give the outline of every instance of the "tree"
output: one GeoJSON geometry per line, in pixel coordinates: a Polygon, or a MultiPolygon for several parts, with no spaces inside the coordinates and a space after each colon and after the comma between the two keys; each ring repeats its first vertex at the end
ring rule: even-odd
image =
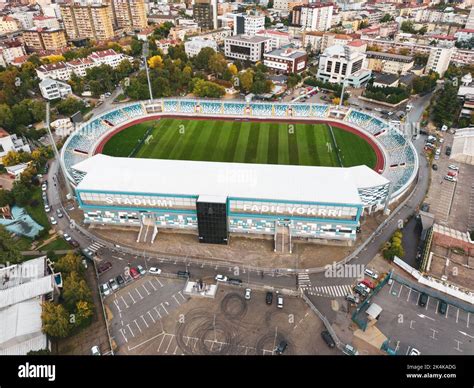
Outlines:
{"type": "Polygon", "coordinates": [[[15,202],[17,205],[22,206],[26,206],[29,204],[31,197],[31,193],[30,189],[27,184],[24,183],[24,182],[18,181],[14,183],[12,190],[12,195],[14,196],[15,202]]]}
{"type": "Polygon", "coordinates": [[[17,263],[22,260],[22,256],[20,252],[16,247],[16,243],[4,226],[0,225],[0,263],[4,265],[8,264],[17,263]]]}
{"type": "Polygon", "coordinates": [[[458,88],[454,86],[451,82],[445,82],[444,87],[435,101],[435,105],[433,109],[433,120],[435,124],[439,126],[446,125],[449,127],[452,126],[460,108],[460,103],[457,97],[457,92],[458,88]]]}
{"type": "Polygon", "coordinates": [[[69,335],[71,328],[69,321],[69,314],[63,306],[59,304],[55,304],[52,302],[45,302],[42,306],[42,312],[41,316],[42,322],[42,329],[44,333],[52,337],[63,338],[67,337],[69,335]]]}
{"type": "Polygon", "coordinates": [[[380,21],[381,23],[385,23],[393,20],[393,17],[389,14],[388,13],[384,14],[384,15],[380,21]]]}
{"type": "Polygon", "coordinates": [[[3,127],[7,129],[11,129],[13,125],[13,116],[12,112],[10,108],[7,104],[0,104],[0,127],[3,127]]]}
{"type": "Polygon", "coordinates": [[[10,205],[10,206],[14,204],[14,198],[11,192],[6,190],[0,189],[0,207],[4,207],[5,206],[10,205]]]}
{"type": "Polygon", "coordinates": [[[143,46],[143,42],[139,40],[134,36],[132,39],[130,47],[130,52],[128,53],[132,56],[137,57],[141,55],[142,54],[143,46]]]}
{"type": "Polygon", "coordinates": [[[239,74],[239,81],[240,89],[246,92],[250,92],[252,88],[253,84],[253,78],[254,74],[252,70],[248,70],[239,74]]]}
{"type": "Polygon", "coordinates": [[[85,280],[81,278],[77,272],[72,272],[64,278],[64,281],[62,295],[66,309],[70,312],[74,312],[76,304],[80,301],[92,301],[92,297],[91,292],[85,280]]]}
{"type": "Polygon", "coordinates": [[[163,66],[163,60],[161,56],[160,55],[156,55],[148,59],[148,63],[150,68],[153,69],[162,68],[163,66]]]}
{"type": "Polygon", "coordinates": [[[194,64],[195,68],[199,69],[200,70],[204,70],[208,69],[209,65],[209,61],[211,57],[215,54],[216,54],[215,50],[209,47],[205,47],[200,50],[200,51],[193,59],[194,64]]]}
{"type": "Polygon", "coordinates": [[[55,265],[55,269],[59,272],[65,273],[66,274],[70,274],[74,272],[82,275],[84,268],[82,264],[82,258],[78,255],[73,252],[69,252],[58,260],[55,265]]]}
{"type": "Polygon", "coordinates": [[[70,116],[79,111],[83,112],[84,113],[87,108],[86,109],[85,103],[81,100],[73,97],[69,97],[65,99],[61,101],[60,101],[56,107],[59,113],[66,116],[70,116]]]}
{"type": "Polygon", "coordinates": [[[364,29],[368,27],[369,27],[370,24],[369,24],[368,20],[362,20],[360,23],[358,28],[360,29],[364,29]]]}
{"type": "Polygon", "coordinates": [[[221,86],[209,81],[206,81],[201,79],[197,79],[194,85],[193,94],[198,97],[202,97],[217,98],[222,97],[225,93],[225,89],[221,86]]]}
{"type": "Polygon", "coordinates": [[[404,21],[403,21],[400,27],[400,30],[405,33],[416,33],[416,31],[414,27],[414,23],[412,21],[408,20],[404,21]]]}
{"type": "Polygon", "coordinates": [[[82,300],[76,303],[75,314],[75,326],[78,327],[82,327],[86,326],[91,322],[94,312],[94,306],[91,302],[82,300]]]}
{"type": "Polygon", "coordinates": [[[222,76],[222,75],[227,68],[227,62],[224,56],[220,53],[214,53],[209,59],[208,67],[210,71],[220,76],[222,76]]]}

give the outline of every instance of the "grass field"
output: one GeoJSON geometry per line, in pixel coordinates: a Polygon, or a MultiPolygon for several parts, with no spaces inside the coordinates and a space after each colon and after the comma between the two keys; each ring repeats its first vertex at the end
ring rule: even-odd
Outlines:
{"type": "MultiPolygon", "coordinates": [[[[147,131],[153,127],[151,134],[133,156],[144,158],[208,161],[297,165],[340,166],[328,126],[323,124],[292,124],[257,122],[223,121],[209,121],[177,119],[162,119],[132,126],[115,135],[104,145],[103,154],[128,157],[144,137],[147,131]]],[[[356,135],[333,126],[334,133],[344,167],[364,164],[373,168],[376,162],[376,154],[370,145],[364,140],[356,135]]]]}

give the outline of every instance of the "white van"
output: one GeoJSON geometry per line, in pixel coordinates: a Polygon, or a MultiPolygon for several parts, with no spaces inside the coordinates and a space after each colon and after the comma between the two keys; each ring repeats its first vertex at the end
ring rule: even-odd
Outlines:
{"type": "Polygon", "coordinates": [[[281,309],[283,308],[283,297],[280,295],[278,295],[277,298],[277,307],[281,309]]]}

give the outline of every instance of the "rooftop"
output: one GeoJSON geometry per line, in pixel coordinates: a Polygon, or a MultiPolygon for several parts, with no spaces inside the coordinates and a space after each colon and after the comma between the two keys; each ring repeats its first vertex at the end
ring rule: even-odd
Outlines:
{"type": "Polygon", "coordinates": [[[389,181],[365,165],[348,168],[230,163],[112,157],[99,154],[76,164],[73,169],[87,173],[76,189],[120,193],[146,193],[170,195],[188,195],[193,196],[204,195],[291,201],[345,204],[362,204],[357,189],[361,187],[371,187],[385,184],[389,181]],[[247,179],[235,179],[235,177],[244,177],[247,179]]]}

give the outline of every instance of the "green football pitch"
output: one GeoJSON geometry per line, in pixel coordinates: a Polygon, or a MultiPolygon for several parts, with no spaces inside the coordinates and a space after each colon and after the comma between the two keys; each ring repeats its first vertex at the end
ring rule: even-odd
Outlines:
{"type": "Polygon", "coordinates": [[[339,159],[329,128],[326,124],[299,124],[268,122],[254,122],[206,120],[162,119],[132,126],[116,134],[104,145],[103,154],[114,156],[165,159],[227,162],[327,166],[340,166],[340,159],[344,167],[366,164],[373,169],[376,162],[376,153],[365,140],[352,133],[333,127],[334,136],[339,149],[339,159]]]}

